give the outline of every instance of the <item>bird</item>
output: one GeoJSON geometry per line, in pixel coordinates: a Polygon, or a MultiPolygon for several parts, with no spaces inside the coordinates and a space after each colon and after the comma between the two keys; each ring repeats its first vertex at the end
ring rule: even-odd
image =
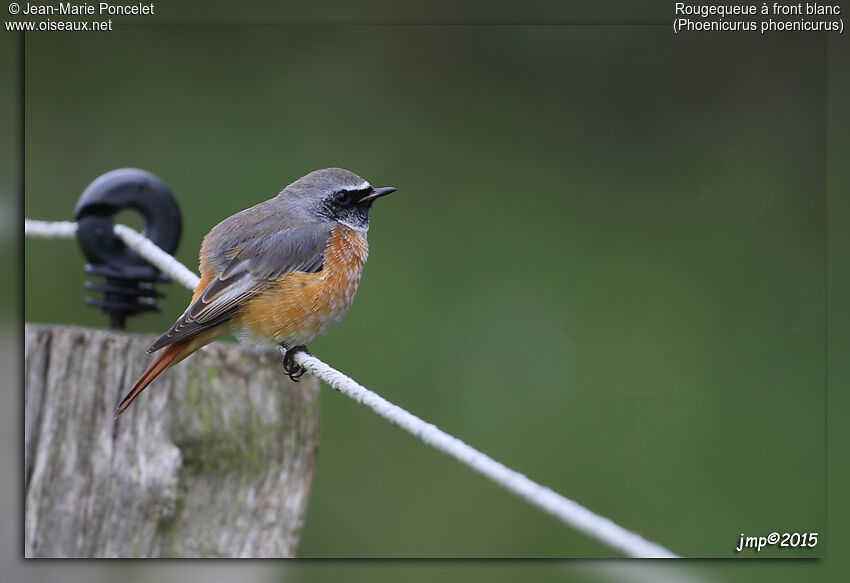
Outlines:
{"type": "Polygon", "coordinates": [[[148,349],[148,354],[161,351],[114,410],[116,420],[152,381],[161,374],[216,338],[232,332],[242,343],[283,347],[283,370],[294,382],[307,371],[293,360],[297,352],[307,352],[307,344],[336,325],[346,313],[352,304],[368,254],[367,236],[370,211],[374,201],[396,191],[394,187],[376,188],[355,173],[341,168],[326,168],[311,172],[290,184],[274,197],[224,219],[204,236],[199,255],[200,280],[195,288],[189,305],[168,331],[158,337],[148,349]]]}

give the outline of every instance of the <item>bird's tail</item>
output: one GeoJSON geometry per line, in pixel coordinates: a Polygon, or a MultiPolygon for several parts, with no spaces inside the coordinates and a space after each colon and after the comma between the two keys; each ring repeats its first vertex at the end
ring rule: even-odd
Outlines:
{"type": "Polygon", "coordinates": [[[192,351],[188,345],[193,341],[186,341],[177,343],[167,346],[154,362],[150,365],[136,382],[130,391],[115,409],[115,418],[117,419],[149,384],[168,368],[189,355],[192,351]]]}

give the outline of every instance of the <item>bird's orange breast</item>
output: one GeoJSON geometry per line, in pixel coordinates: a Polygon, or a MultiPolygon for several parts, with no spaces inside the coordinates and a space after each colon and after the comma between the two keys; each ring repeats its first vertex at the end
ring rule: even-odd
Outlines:
{"type": "Polygon", "coordinates": [[[368,245],[365,235],[347,227],[342,226],[333,228],[326,252],[322,270],[316,273],[293,272],[285,275],[277,282],[245,304],[235,324],[237,335],[243,334],[256,340],[293,345],[306,344],[338,323],[352,304],[368,254],[368,245]]]}

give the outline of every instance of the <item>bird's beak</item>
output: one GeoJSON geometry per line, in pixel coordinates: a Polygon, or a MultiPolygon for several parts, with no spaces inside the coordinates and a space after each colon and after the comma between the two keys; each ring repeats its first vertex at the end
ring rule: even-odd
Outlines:
{"type": "Polygon", "coordinates": [[[368,202],[392,193],[398,190],[394,187],[384,187],[373,189],[370,193],[359,200],[358,203],[368,202]]]}

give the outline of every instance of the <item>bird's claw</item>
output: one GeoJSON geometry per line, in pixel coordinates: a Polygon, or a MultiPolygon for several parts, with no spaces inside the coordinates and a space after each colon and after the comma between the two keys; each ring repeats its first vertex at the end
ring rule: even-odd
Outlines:
{"type": "Polygon", "coordinates": [[[299,382],[300,377],[308,371],[294,360],[295,355],[300,352],[310,354],[305,345],[299,345],[293,347],[287,348],[282,362],[283,370],[289,377],[292,382],[299,382]]]}

